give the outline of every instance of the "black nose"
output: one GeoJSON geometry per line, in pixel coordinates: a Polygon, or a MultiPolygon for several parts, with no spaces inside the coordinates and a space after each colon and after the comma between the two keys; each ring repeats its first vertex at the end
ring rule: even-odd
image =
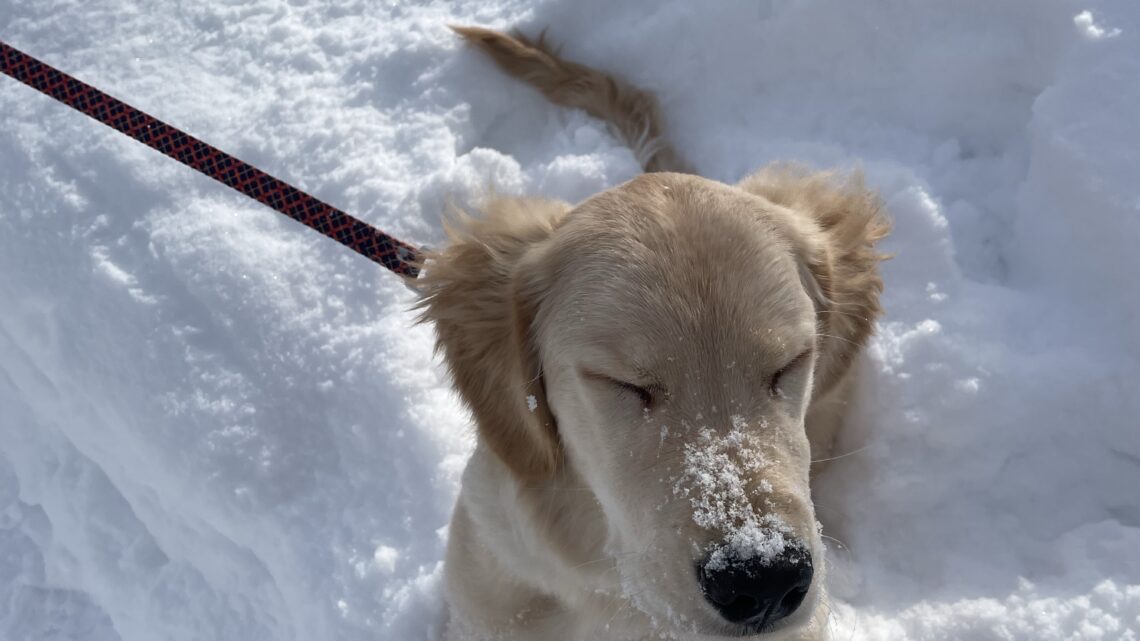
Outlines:
{"type": "Polygon", "coordinates": [[[714,555],[700,564],[698,571],[699,581],[705,597],[727,621],[763,628],[790,615],[799,607],[809,590],[813,575],[813,567],[810,553],[802,545],[793,545],[771,558],[754,557],[746,560],[725,560],[722,555],[714,555]]]}

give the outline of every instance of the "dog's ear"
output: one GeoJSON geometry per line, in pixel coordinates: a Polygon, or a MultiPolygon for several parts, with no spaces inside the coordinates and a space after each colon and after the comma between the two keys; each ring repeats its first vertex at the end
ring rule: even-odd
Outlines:
{"type": "Polygon", "coordinates": [[[533,324],[544,293],[534,275],[527,272],[535,262],[525,258],[538,252],[570,205],[561,202],[501,198],[490,201],[482,218],[463,216],[448,227],[450,242],[442,251],[428,254],[420,280],[422,320],[434,322],[437,334],[437,350],[442,353],[460,394],[473,413],[480,438],[518,478],[530,481],[546,478],[560,466],[562,454],[556,427],[545,397],[539,355],[534,342],[533,324]]]}
{"type": "Polygon", "coordinates": [[[877,195],[866,189],[859,173],[844,177],[812,171],[796,166],[774,166],[747,177],[738,186],[796,213],[788,219],[790,242],[797,261],[800,278],[816,309],[818,333],[818,355],[813,395],[823,396],[840,380],[873,332],[875,320],[882,312],[879,300],[883,285],[877,266],[886,256],[876,250],[875,244],[888,234],[890,226],[877,195]]]}

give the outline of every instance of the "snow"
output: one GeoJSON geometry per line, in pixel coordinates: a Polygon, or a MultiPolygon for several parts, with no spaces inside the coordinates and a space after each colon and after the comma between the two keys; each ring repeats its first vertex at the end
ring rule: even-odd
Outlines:
{"type": "MultiPolygon", "coordinates": [[[[568,57],[610,69],[658,92],[673,140],[705,175],[730,181],[773,159],[795,159],[823,167],[861,165],[896,221],[885,266],[887,315],[861,369],[864,380],[849,425],[816,495],[819,514],[835,544],[829,551],[837,639],[1137,639],[1140,635],[1140,314],[1140,118],[1140,6],[1129,0],[918,1],[768,0],[707,5],[678,0],[343,3],[0,0],[0,38],[414,243],[439,244],[444,205],[467,202],[486,187],[576,200],[637,174],[634,157],[584,114],[557,110],[459,47],[445,23],[546,27],[568,57]]],[[[440,566],[450,508],[472,440],[467,419],[431,353],[431,329],[413,324],[412,294],[374,264],[12,81],[0,81],[0,638],[75,641],[211,639],[435,639],[441,620],[440,566]]]]}
{"type": "MultiPolygon", "coordinates": [[[[682,431],[695,431],[697,438],[684,446],[682,472],[679,478],[672,479],[674,495],[691,503],[693,521],[702,528],[727,533],[726,540],[710,551],[704,567],[707,571],[723,569],[729,562],[757,558],[767,563],[785,551],[790,542],[786,538],[792,535],[791,528],[776,514],[757,515],[752,508],[755,499],[762,499],[773,490],[771,483],[763,478],[753,485],[749,481],[760,477],[770,464],[763,454],[763,434],[768,425],[750,425],[741,415],[731,415],[731,429],[723,436],[706,426],[682,425],[682,431]]],[[[662,426],[662,441],[668,429],[662,426]]]]}

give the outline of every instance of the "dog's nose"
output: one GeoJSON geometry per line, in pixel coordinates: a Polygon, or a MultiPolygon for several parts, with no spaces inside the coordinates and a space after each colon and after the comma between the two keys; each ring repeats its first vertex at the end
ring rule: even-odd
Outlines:
{"type": "Polygon", "coordinates": [[[799,607],[809,590],[813,575],[813,567],[810,554],[804,546],[788,546],[783,552],[771,558],[754,557],[747,560],[726,561],[722,558],[701,563],[698,571],[699,581],[705,597],[727,621],[738,624],[765,626],[789,616],[799,607]]]}

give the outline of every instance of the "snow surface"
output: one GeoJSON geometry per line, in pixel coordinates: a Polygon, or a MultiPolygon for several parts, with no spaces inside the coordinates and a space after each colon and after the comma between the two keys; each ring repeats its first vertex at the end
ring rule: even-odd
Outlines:
{"type": "MultiPolygon", "coordinates": [[[[577,200],[636,174],[633,156],[583,114],[554,109],[459,46],[445,22],[549,29],[568,56],[618,72],[659,93],[673,139],[705,175],[731,181],[773,159],[797,159],[823,167],[862,164],[896,222],[885,272],[887,315],[867,359],[854,418],[818,494],[819,514],[832,528],[833,631],[839,639],[1140,639],[1140,209],[1140,5],[1134,1],[1004,0],[759,0],[717,3],[583,0],[400,2],[0,0],[0,37],[411,242],[439,243],[443,204],[467,201],[484,187],[577,200]]],[[[441,623],[440,565],[448,515],[471,441],[466,418],[431,355],[431,328],[414,326],[410,292],[370,262],[8,79],[0,78],[0,640],[434,639],[441,623]]]]}

